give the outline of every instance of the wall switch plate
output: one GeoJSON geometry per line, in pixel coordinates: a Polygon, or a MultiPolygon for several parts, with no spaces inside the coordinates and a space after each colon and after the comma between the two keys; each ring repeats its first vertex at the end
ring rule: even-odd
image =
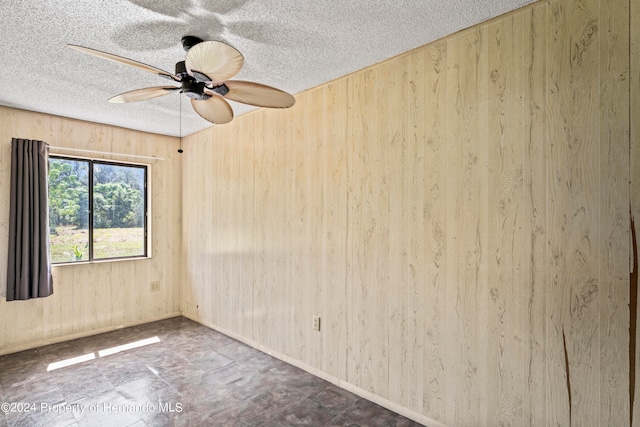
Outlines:
{"type": "Polygon", "coordinates": [[[313,316],[313,325],[312,323],[313,330],[318,331],[320,331],[321,320],[319,316],[313,316]]]}
{"type": "Polygon", "coordinates": [[[160,282],[158,281],[154,281],[156,282],[151,282],[151,292],[156,292],[160,290],[160,282]]]}

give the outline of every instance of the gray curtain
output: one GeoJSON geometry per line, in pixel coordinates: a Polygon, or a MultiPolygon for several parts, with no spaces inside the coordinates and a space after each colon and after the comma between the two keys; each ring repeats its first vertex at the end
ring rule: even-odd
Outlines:
{"type": "Polygon", "coordinates": [[[48,203],[48,146],[45,142],[13,138],[12,146],[11,182],[7,286],[6,301],[21,300],[48,296],[53,294],[50,255],[48,203]]]}

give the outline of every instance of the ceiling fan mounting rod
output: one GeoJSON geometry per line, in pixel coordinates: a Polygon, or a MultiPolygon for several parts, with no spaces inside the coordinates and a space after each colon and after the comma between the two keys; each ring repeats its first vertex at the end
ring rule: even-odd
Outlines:
{"type": "Polygon", "coordinates": [[[193,77],[188,74],[186,67],[186,65],[185,61],[180,61],[175,64],[175,74],[181,81],[187,78],[191,78],[193,77]]]}
{"type": "Polygon", "coordinates": [[[203,42],[203,40],[199,38],[194,36],[187,35],[183,37],[182,37],[181,41],[182,43],[183,49],[188,52],[190,49],[192,47],[199,43],[203,42]]]}

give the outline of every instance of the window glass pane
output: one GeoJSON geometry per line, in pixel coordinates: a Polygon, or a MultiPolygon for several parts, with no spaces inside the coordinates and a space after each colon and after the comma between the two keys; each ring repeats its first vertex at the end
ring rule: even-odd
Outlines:
{"type": "Polygon", "coordinates": [[[89,260],[88,199],[88,179],[89,165],[88,161],[51,158],[49,162],[49,204],[50,238],[52,263],[84,261],[89,260]]]}
{"type": "Polygon", "coordinates": [[[145,255],[144,219],[145,197],[144,199],[145,168],[135,166],[94,163],[93,176],[93,258],[98,259],[137,256],[145,255]]]}

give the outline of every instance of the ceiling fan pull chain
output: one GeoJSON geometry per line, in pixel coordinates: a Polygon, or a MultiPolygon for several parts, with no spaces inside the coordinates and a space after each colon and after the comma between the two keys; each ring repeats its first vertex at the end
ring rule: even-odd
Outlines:
{"type": "Polygon", "coordinates": [[[178,151],[178,153],[182,154],[183,153],[182,144],[182,96],[180,96],[179,99],[179,131],[180,147],[178,151]]]}

